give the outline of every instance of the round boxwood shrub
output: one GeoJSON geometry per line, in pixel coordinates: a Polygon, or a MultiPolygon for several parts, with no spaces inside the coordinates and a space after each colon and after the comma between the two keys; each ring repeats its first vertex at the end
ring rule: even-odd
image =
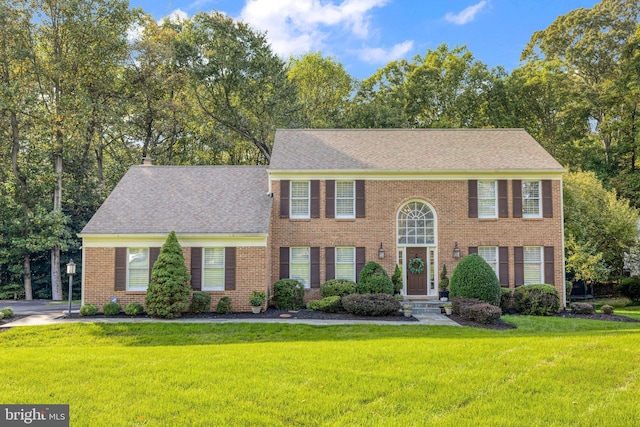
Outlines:
{"type": "Polygon", "coordinates": [[[376,294],[380,293],[393,295],[394,291],[394,286],[392,280],[382,266],[374,261],[367,262],[359,274],[357,286],[357,292],[361,294],[376,294]]]}
{"type": "Polygon", "coordinates": [[[216,313],[221,314],[228,314],[232,312],[232,304],[231,300],[229,296],[223,296],[218,302],[216,306],[216,313]]]}
{"type": "Polygon", "coordinates": [[[324,283],[321,287],[321,294],[323,298],[334,296],[342,297],[351,294],[356,293],[356,284],[350,280],[342,279],[333,279],[324,283]]]}
{"type": "Polygon", "coordinates": [[[500,307],[503,313],[507,313],[511,310],[513,310],[513,304],[512,293],[510,289],[506,288],[501,288],[501,294],[500,307]]]}
{"type": "Polygon", "coordinates": [[[605,314],[610,315],[614,313],[614,308],[610,305],[603,305],[600,310],[601,310],[601,312],[605,314]]]}
{"type": "Polygon", "coordinates": [[[118,315],[121,311],[122,309],[120,304],[116,302],[109,302],[107,303],[106,303],[102,306],[104,315],[107,316],[114,316],[118,315]]]}
{"type": "Polygon", "coordinates": [[[95,305],[91,304],[85,304],[81,306],[80,311],[80,315],[83,316],[93,316],[97,314],[98,310],[98,309],[95,305]]]}
{"type": "Polygon", "coordinates": [[[198,291],[193,293],[189,307],[189,311],[193,313],[204,313],[210,311],[211,297],[207,292],[198,291]]]}
{"type": "Polygon", "coordinates": [[[292,279],[282,279],[274,283],[274,294],[273,298],[277,309],[288,310],[298,310],[304,306],[304,286],[300,281],[292,279]]]}
{"type": "Polygon", "coordinates": [[[584,302],[573,302],[575,303],[571,303],[570,307],[572,311],[576,314],[580,314],[591,315],[595,313],[595,308],[593,304],[584,302]]]}
{"type": "Polygon", "coordinates": [[[139,315],[143,313],[143,307],[140,303],[132,302],[134,303],[129,303],[125,305],[125,313],[129,316],[135,316],[139,315]]]}
{"type": "Polygon", "coordinates": [[[307,309],[317,311],[321,311],[329,313],[334,313],[338,311],[342,308],[340,296],[334,295],[318,300],[312,300],[307,303],[307,309]]]}
{"type": "Polygon", "coordinates": [[[8,307],[4,307],[6,308],[1,309],[0,312],[3,316],[3,318],[7,319],[12,317],[14,316],[14,312],[12,308],[8,307]]]}
{"type": "Polygon", "coordinates": [[[366,316],[381,316],[393,314],[398,312],[401,306],[399,301],[391,295],[379,293],[381,294],[354,294],[348,295],[342,298],[341,301],[343,308],[348,312],[355,315],[366,316]]]}
{"type": "Polygon", "coordinates": [[[558,292],[554,286],[546,284],[530,285],[520,286],[514,290],[514,301],[516,309],[522,314],[527,315],[541,315],[546,316],[556,314],[560,309],[560,297],[558,292]]]}
{"type": "Polygon", "coordinates": [[[450,298],[460,297],[475,298],[496,306],[499,306],[501,298],[501,287],[493,269],[477,254],[470,254],[461,260],[452,273],[449,285],[450,298]]]}
{"type": "Polygon", "coordinates": [[[640,276],[632,276],[624,279],[617,285],[617,289],[619,290],[622,295],[637,303],[640,302],[640,276]]]}

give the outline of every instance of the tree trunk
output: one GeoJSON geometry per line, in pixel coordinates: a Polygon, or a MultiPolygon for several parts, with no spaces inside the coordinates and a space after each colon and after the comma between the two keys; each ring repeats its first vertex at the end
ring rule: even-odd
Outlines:
{"type": "MultiPolygon", "coordinates": [[[[53,207],[54,212],[61,212],[62,208],[61,204],[62,200],[62,177],[63,169],[62,146],[62,141],[63,137],[60,131],[56,131],[56,145],[57,145],[55,161],[55,173],[57,178],[56,185],[54,190],[53,207]]],[[[51,251],[51,271],[52,293],[52,299],[55,301],[59,301],[63,299],[61,278],[60,271],[60,245],[55,245],[51,251]]]]}
{"type": "Polygon", "coordinates": [[[24,254],[23,267],[23,272],[25,295],[25,299],[30,302],[33,298],[32,291],[31,264],[30,266],[30,254],[24,254]]]}

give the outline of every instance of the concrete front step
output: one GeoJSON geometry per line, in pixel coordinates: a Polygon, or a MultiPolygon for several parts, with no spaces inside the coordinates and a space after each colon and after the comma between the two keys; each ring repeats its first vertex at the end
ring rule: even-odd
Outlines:
{"type": "Polygon", "coordinates": [[[402,303],[403,305],[408,303],[412,305],[412,313],[414,316],[418,316],[426,314],[439,314],[444,312],[443,307],[448,301],[431,300],[423,299],[405,299],[402,303]]]}

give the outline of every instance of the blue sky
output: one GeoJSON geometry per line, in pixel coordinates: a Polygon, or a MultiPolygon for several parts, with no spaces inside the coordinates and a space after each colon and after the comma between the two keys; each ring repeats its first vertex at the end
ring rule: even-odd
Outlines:
{"type": "Polygon", "coordinates": [[[534,31],[545,29],[557,17],[578,8],[591,8],[599,1],[593,0],[352,0],[130,0],[131,7],[139,7],[158,19],[172,15],[191,17],[196,13],[216,10],[249,23],[255,29],[266,32],[274,51],[286,59],[291,55],[298,55],[311,51],[320,51],[337,59],[354,78],[364,79],[393,60],[404,58],[410,59],[417,54],[424,55],[426,51],[445,43],[451,48],[457,45],[466,45],[476,58],[491,67],[502,65],[509,71],[519,66],[520,54],[534,31]]]}

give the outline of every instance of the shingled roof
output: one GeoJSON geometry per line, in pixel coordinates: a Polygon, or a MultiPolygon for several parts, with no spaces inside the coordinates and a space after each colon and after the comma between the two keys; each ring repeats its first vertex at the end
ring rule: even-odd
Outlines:
{"type": "Polygon", "coordinates": [[[265,167],[251,166],[134,166],[123,177],[111,194],[84,228],[81,234],[151,234],[175,232],[186,234],[263,234],[268,232],[272,199],[267,195],[268,181],[265,167]]]}
{"type": "Polygon", "coordinates": [[[534,139],[523,129],[370,129],[362,130],[356,129],[294,130],[286,129],[277,131],[269,170],[278,171],[326,170],[373,171],[435,172],[476,171],[480,172],[493,171],[564,172],[562,166],[534,139]]]}

